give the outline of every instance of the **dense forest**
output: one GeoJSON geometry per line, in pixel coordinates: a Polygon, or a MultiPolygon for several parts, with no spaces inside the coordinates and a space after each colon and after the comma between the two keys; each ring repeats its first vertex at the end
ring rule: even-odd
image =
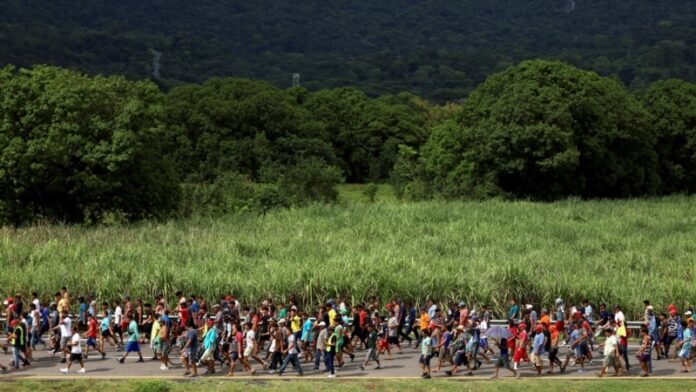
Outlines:
{"type": "Polygon", "coordinates": [[[676,79],[655,82],[645,90],[633,94],[619,81],[560,62],[529,60],[490,76],[461,104],[434,105],[410,93],[372,97],[355,88],[326,89],[312,92],[300,86],[282,90],[266,82],[232,78],[212,78],[202,84],[184,85],[164,92],[152,81],[130,81],[121,76],[95,77],[58,67],[40,66],[26,69],[10,66],[0,69],[0,223],[18,225],[42,220],[91,223],[262,210],[316,201],[329,202],[336,200],[335,186],[342,182],[392,182],[398,197],[413,200],[437,198],[484,198],[493,197],[555,200],[571,196],[586,198],[613,198],[696,192],[696,84],[676,79]]]}
{"type": "Polygon", "coordinates": [[[151,78],[166,89],[185,83],[202,83],[213,77],[237,77],[264,80],[280,88],[289,88],[293,72],[301,74],[301,84],[310,91],[327,88],[355,87],[371,96],[409,92],[434,102],[457,101],[464,98],[489,75],[528,59],[558,60],[617,79],[632,90],[641,90],[657,80],[673,78],[696,82],[696,0],[524,0],[413,1],[409,0],[353,1],[323,0],[292,2],[266,0],[254,1],[184,0],[114,1],[98,0],[4,0],[0,14],[0,66],[10,64],[25,67],[48,63],[93,74],[119,74],[134,79],[151,78]]]}

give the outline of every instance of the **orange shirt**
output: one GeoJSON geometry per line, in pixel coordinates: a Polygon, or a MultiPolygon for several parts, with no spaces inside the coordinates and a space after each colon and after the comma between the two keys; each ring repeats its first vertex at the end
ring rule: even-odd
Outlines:
{"type": "Polygon", "coordinates": [[[429,318],[427,314],[428,313],[425,313],[421,315],[420,320],[420,328],[421,330],[425,330],[429,328],[430,319],[429,318]]]}
{"type": "Polygon", "coordinates": [[[539,320],[540,323],[549,327],[551,323],[550,324],[550,319],[548,315],[543,315],[539,320]]]}

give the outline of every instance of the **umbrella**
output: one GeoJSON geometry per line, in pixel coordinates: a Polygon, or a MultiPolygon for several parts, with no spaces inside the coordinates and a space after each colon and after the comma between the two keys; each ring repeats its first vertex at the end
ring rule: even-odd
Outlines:
{"type": "Polygon", "coordinates": [[[485,334],[488,338],[499,339],[507,339],[511,337],[512,337],[512,333],[509,330],[509,329],[498,326],[493,326],[485,332],[485,334]]]}

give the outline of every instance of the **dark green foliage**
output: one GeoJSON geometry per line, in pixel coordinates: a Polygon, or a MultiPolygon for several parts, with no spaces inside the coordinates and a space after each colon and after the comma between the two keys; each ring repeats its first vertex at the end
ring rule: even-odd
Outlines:
{"type": "Polygon", "coordinates": [[[657,137],[656,150],[660,158],[659,172],[662,182],[661,193],[666,194],[678,192],[696,193],[696,85],[678,80],[665,80],[653,84],[641,97],[646,109],[653,115],[652,120],[657,137]]]}
{"type": "Polygon", "coordinates": [[[27,66],[46,63],[74,68],[93,73],[115,73],[137,78],[150,77],[154,69],[151,48],[161,52],[161,83],[166,86],[195,82],[201,83],[215,75],[263,79],[281,87],[290,87],[292,72],[302,73],[302,83],[311,90],[355,86],[371,95],[408,91],[437,101],[462,99],[490,74],[524,60],[534,58],[556,59],[609,76],[614,76],[633,88],[642,88],[659,79],[676,78],[696,82],[696,3],[692,0],[575,0],[575,9],[570,11],[567,0],[459,0],[408,1],[400,0],[363,1],[313,0],[299,2],[228,0],[158,0],[117,2],[104,0],[77,1],[71,0],[5,0],[0,15],[0,62],[27,66]]]}
{"type": "Polygon", "coordinates": [[[575,195],[586,197],[621,197],[653,194],[658,190],[657,157],[653,149],[655,140],[648,113],[618,82],[558,62],[528,61],[506,71],[492,76],[469,96],[457,118],[435,128],[423,151],[426,167],[437,190],[448,197],[463,196],[483,197],[497,195],[549,200],[575,195]]]}
{"type": "Polygon", "coordinates": [[[182,201],[179,206],[179,215],[185,217],[197,215],[212,216],[244,212],[264,212],[274,208],[288,206],[287,196],[282,194],[276,184],[261,184],[255,183],[246,176],[232,172],[221,175],[211,184],[182,184],[182,201]]]}
{"type": "Polygon", "coordinates": [[[159,118],[161,114],[161,94],[154,84],[147,82],[130,83],[121,77],[91,78],[68,70],[46,67],[19,70],[9,67],[0,70],[0,222],[15,224],[44,219],[72,222],[97,222],[107,213],[118,213],[130,220],[166,216],[178,203],[178,179],[171,164],[159,151],[163,132],[159,118]]]}
{"type": "Polygon", "coordinates": [[[327,134],[337,153],[339,162],[349,182],[360,183],[387,179],[397,157],[398,146],[402,144],[418,148],[427,138],[426,125],[431,107],[422,100],[409,94],[390,95],[371,100],[363,93],[350,87],[332,90],[323,90],[311,95],[304,105],[312,114],[317,121],[325,125],[327,134]]]}
{"type": "Polygon", "coordinates": [[[335,185],[343,181],[340,170],[334,166],[330,166],[321,160],[314,158],[301,160],[283,170],[279,184],[281,193],[287,196],[290,201],[297,204],[308,201],[320,201],[324,202],[335,201],[338,195],[335,185]]]}
{"type": "Polygon", "coordinates": [[[378,185],[377,185],[373,183],[368,183],[363,191],[363,193],[368,199],[371,203],[374,203],[376,198],[377,193],[379,189],[378,185]]]}

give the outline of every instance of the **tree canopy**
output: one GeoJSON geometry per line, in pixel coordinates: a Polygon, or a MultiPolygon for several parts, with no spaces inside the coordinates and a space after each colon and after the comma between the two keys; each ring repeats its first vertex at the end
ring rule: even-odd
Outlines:
{"type": "Polygon", "coordinates": [[[161,95],[156,85],[149,82],[129,82],[124,77],[92,78],[71,71],[48,67],[18,70],[10,66],[0,70],[0,220],[16,224],[43,218],[72,222],[99,220],[107,212],[123,214],[127,219],[165,216],[175,208],[178,198],[178,180],[171,165],[158,150],[163,132],[161,125],[161,95]]]}
{"type": "Polygon", "coordinates": [[[657,168],[657,155],[654,150],[655,138],[648,113],[636,98],[629,94],[619,82],[558,62],[529,61],[492,76],[471,94],[455,118],[434,129],[430,139],[423,148],[425,166],[437,190],[448,196],[470,196],[479,197],[502,195],[548,200],[574,195],[586,197],[620,197],[655,194],[660,184],[657,168]]]}
{"type": "Polygon", "coordinates": [[[158,63],[158,82],[168,87],[191,82],[202,83],[212,77],[238,77],[265,80],[281,88],[290,87],[292,73],[301,73],[301,83],[312,91],[326,88],[355,87],[371,96],[407,91],[434,101],[455,101],[463,98],[487,77],[525,59],[558,59],[605,76],[614,76],[633,89],[642,89],[654,81],[671,77],[696,82],[696,9],[694,0],[574,0],[543,0],[503,1],[459,0],[406,1],[402,0],[361,1],[313,0],[298,2],[228,0],[150,0],[146,2],[94,0],[88,1],[60,0],[5,0],[0,18],[0,63],[29,67],[35,64],[52,64],[92,73],[121,74],[134,78],[154,77],[156,58],[158,63]]]}

